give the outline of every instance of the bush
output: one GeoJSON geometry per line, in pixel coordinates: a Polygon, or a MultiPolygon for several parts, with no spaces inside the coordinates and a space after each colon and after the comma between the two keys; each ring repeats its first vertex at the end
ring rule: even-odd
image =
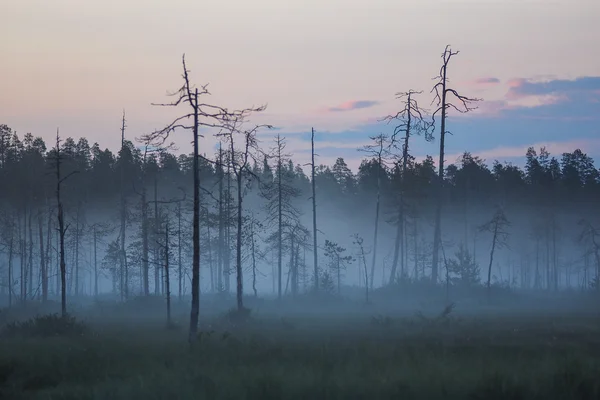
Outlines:
{"type": "Polygon", "coordinates": [[[6,325],[1,332],[1,337],[41,337],[64,336],[81,336],[88,332],[88,328],[86,324],[72,316],[68,315],[64,317],[57,314],[48,314],[50,315],[38,316],[22,322],[15,321],[6,325]]]}

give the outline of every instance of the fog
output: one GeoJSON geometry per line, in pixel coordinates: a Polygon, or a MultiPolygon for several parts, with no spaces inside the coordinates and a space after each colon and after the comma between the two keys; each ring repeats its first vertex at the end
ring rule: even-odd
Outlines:
{"type": "MultiPolygon", "coordinates": [[[[432,157],[419,162],[409,158],[405,177],[393,148],[379,161],[377,157],[365,157],[358,171],[351,171],[340,157],[333,166],[315,165],[317,228],[317,257],[322,304],[314,305],[314,311],[328,308],[345,299],[357,303],[371,303],[389,310],[418,310],[425,304],[487,304],[495,299],[518,309],[530,302],[540,306],[570,304],[586,292],[598,290],[599,265],[595,207],[600,185],[593,160],[577,148],[571,153],[551,155],[543,149],[530,149],[524,157],[525,168],[478,159],[467,152],[445,168],[439,261],[436,282],[432,282],[432,255],[437,194],[436,167],[432,157]],[[377,227],[377,248],[374,244],[377,196],[380,204],[377,227]],[[404,204],[399,225],[399,204],[404,204]]],[[[192,272],[192,156],[125,140],[123,148],[117,155],[83,139],[65,138],[60,144],[62,182],[62,198],[67,229],[65,233],[66,291],[69,304],[88,303],[93,298],[123,301],[146,295],[166,297],[165,250],[168,223],[170,298],[189,304],[192,272]],[[125,259],[121,259],[121,211],[125,216],[125,259]]],[[[244,299],[249,305],[280,300],[290,307],[314,302],[313,217],[310,173],[285,153],[283,136],[263,135],[242,178],[241,268],[244,299]],[[281,159],[276,155],[277,139],[282,145],[281,159]],[[279,206],[281,202],[281,244],[279,240],[279,206]]],[[[56,149],[30,134],[21,138],[3,125],[0,154],[2,218],[2,241],[0,249],[0,291],[2,304],[8,306],[31,300],[60,299],[59,246],[56,199],[56,149]]],[[[202,310],[233,308],[236,291],[237,202],[236,179],[224,139],[220,154],[205,154],[200,161],[200,285],[202,310]]]]}

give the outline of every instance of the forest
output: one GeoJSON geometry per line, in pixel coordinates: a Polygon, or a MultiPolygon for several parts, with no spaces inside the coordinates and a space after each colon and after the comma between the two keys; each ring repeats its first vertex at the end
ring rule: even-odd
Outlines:
{"type": "MultiPolygon", "coordinates": [[[[523,156],[524,167],[481,158],[467,151],[457,160],[446,160],[444,142],[448,139],[449,112],[470,113],[481,100],[457,93],[446,76],[451,59],[459,53],[446,46],[437,82],[432,90],[397,93],[398,114],[378,117],[388,123],[389,131],[370,138],[371,144],[357,150],[363,158],[357,171],[352,171],[341,156],[333,165],[321,164],[313,146],[320,130],[312,130],[312,164],[302,166],[286,149],[286,136],[270,125],[250,125],[248,117],[266,110],[264,106],[238,110],[203,103],[211,100],[206,86],[194,86],[183,58],[183,86],[161,107],[174,107],[182,115],[153,133],[128,133],[125,111],[121,117],[121,131],[105,133],[122,137],[118,153],[82,137],[62,137],[58,128],[54,142],[47,143],[36,133],[19,134],[6,125],[0,125],[0,304],[6,308],[0,321],[9,323],[6,332],[34,332],[32,326],[7,321],[31,318],[30,324],[44,324],[44,318],[27,309],[62,310],[60,322],[72,328],[80,316],[103,307],[132,307],[124,315],[141,315],[149,309],[161,316],[166,308],[167,326],[175,330],[184,320],[190,345],[220,328],[213,319],[224,313],[230,321],[223,338],[242,328],[237,344],[210,343],[220,349],[203,361],[247,357],[249,367],[266,344],[253,337],[257,326],[239,327],[262,309],[281,317],[275,336],[302,342],[303,334],[279,332],[302,322],[287,322],[301,306],[314,313],[336,304],[347,316],[355,306],[379,334],[389,334],[400,313],[444,311],[437,317],[425,316],[407,335],[446,329],[462,341],[466,333],[487,343],[488,336],[449,318],[452,313],[470,309],[487,314],[493,309],[518,310],[534,303],[547,310],[575,305],[580,310],[595,310],[600,292],[600,242],[596,209],[600,194],[600,172],[582,148],[563,154],[551,154],[544,148],[528,148],[523,156]],[[411,144],[420,140],[436,142],[440,152],[420,159],[411,154],[411,144]],[[194,148],[176,149],[170,142],[173,135],[189,135],[194,148]],[[202,136],[215,135],[219,142],[217,149],[202,146],[202,136]],[[433,111],[420,107],[433,101],[433,111]]],[[[274,370],[248,398],[293,398],[299,387],[286,387],[280,375],[277,388],[271,387],[274,370]]],[[[527,394],[538,386],[503,386],[490,378],[477,393],[516,391],[527,394]]],[[[590,379],[597,362],[560,394],[584,386],[590,395],[600,390],[590,379]]],[[[200,390],[209,399],[217,395],[230,377],[216,376],[200,390]]],[[[369,345],[358,356],[363,367],[371,355],[384,363],[385,354],[369,345]]],[[[385,382],[379,398],[390,398],[409,389],[385,382]]],[[[347,398],[349,392],[327,380],[330,393],[317,398],[347,398]]],[[[281,350],[291,372],[296,370],[294,346],[281,350]]],[[[514,340],[533,346],[536,335],[529,333],[514,340]]],[[[361,339],[356,341],[328,351],[355,349],[361,339]]],[[[58,386],[64,376],[52,384],[38,383],[35,390],[58,386]]],[[[137,391],[129,386],[117,395],[126,398],[137,391]]],[[[177,346],[164,358],[184,357],[177,346]]],[[[97,398],[118,398],[105,388],[97,398]]],[[[356,390],[371,394],[375,387],[366,384],[356,390]]],[[[506,325],[495,320],[491,324],[504,333],[506,325]]],[[[458,358],[453,361],[465,367],[470,362],[458,358]]],[[[143,351],[130,343],[125,351],[143,351]]],[[[423,363],[435,364],[439,353],[423,363]]],[[[159,339],[132,334],[150,342],[159,339]]],[[[413,359],[402,352],[399,359],[413,359]]]]}

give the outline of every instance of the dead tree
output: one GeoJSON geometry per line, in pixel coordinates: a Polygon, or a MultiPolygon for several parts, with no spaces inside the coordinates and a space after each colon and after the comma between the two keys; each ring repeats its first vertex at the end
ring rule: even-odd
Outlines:
{"type": "Polygon", "coordinates": [[[191,344],[195,339],[198,327],[200,288],[200,190],[199,163],[199,127],[214,128],[224,128],[226,121],[230,120],[237,115],[243,115],[253,110],[236,111],[230,112],[225,108],[201,102],[201,98],[210,94],[206,85],[197,88],[190,83],[189,72],[186,66],[184,53],[182,58],[183,74],[183,84],[175,93],[169,94],[176,99],[170,103],[153,104],[159,106],[176,107],[182,104],[189,104],[190,111],[176,118],[166,126],[145,136],[150,143],[157,143],[164,144],[171,133],[178,129],[191,130],[193,138],[193,225],[192,296],[188,339],[191,344]],[[186,122],[192,120],[192,123],[186,122]]]}
{"type": "MultiPolygon", "coordinates": [[[[242,127],[245,115],[241,115],[232,117],[227,123],[227,127],[220,133],[216,136],[223,137],[228,142],[230,147],[231,169],[236,179],[237,191],[237,221],[236,244],[236,288],[237,308],[240,312],[244,310],[243,301],[243,283],[242,260],[243,198],[243,189],[242,185],[244,177],[250,178],[254,175],[251,170],[251,161],[256,161],[252,152],[258,151],[258,142],[256,136],[257,131],[261,128],[273,128],[269,125],[259,125],[251,129],[243,130],[242,127]],[[236,150],[235,145],[236,136],[243,136],[242,150],[236,150]]],[[[256,111],[263,111],[265,107],[256,109],[256,111]]]]}
{"type": "Polygon", "coordinates": [[[312,198],[313,224],[313,262],[314,272],[315,292],[318,292],[319,288],[318,258],[317,233],[317,224],[316,201],[315,171],[315,160],[314,141],[314,137],[315,133],[314,128],[312,128],[311,141],[311,176],[312,198]]]}
{"type": "Polygon", "coordinates": [[[56,187],[56,195],[58,211],[59,236],[60,242],[60,248],[59,252],[60,256],[60,271],[61,293],[61,314],[63,318],[67,316],[66,299],[66,273],[65,250],[65,235],[69,225],[65,226],[63,205],[61,199],[61,184],[67,179],[79,171],[74,171],[64,177],[61,177],[60,167],[61,163],[60,142],[59,130],[57,128],[55,154],[57,186],[56,187]]]}
{"type": "Polygon", "coordinates": [[[40,254],[40,266],[42,289],[42,301],[45,302],[47,301],[48,293],[48,278],[47,263],[46,254],[44,249],[43,228],[42,215],[41,210],[38,213],[38,227],[40,254]]]}
{"type": "Polygon", "coordinates": [[[600,292],[600,241],[599,239],[600,233],[590,221],[583,219],[579,221],[579,226],[581,227],[581,231],[578,237],[579,242],[587,247],[585,254],[586,267],[585,272],[587,277],[587,264],[589,259],[589,255],[593,253],[596,264],[595,289],[600,292]]]}
{"type": "Polygon", "coordinates": [[[491,273],[495,250],[508,246],[509,233],[505,230],[511,225],[507,218],[502,207],[498,205],[492,219],[481,226],[480,225],[479,231],[492,233],[492,244],[490,252],[490,258],[488,267],[487,284],[488,297],[489,299],[491,288],[491,273]]]}
{"type": "Polygon", "coordinates": [[[284,154],[285,146],[285,139],[278,134],[275,139],[275,145],[272,151],[272,157],[276,159],[277,167],[276,166],[277,175],[274,182],[265,182],[262,186],[262,194],[267,200],[266,208],[267,214],[267,221],[270,226],[276,225],[276,231],[269,237],[268,241],[272,242],[276,242],[277,258],[277,289],[278,299],[280,301],[283,293],[282,289],[283,249],[284,245],[283,241],[284,229],[287,226],[294,226],[299,217],[300,212],[292,203],[292,199],[296,197],[300,194],[298,189],[292,186],[283,178],[287,170],[283,166],[284,162],[290,155],[284,154]]]}
{"type": "Polygon", "coordinates": [[[432,274],[431,279],[435,284],[438,279],[438,267],[441,236],[441,215],[443,203],[444,165],[445,139],[446,133],[450,133],[446,130],[446,120],[448,109],[451,108],[461,113],[466,113],[475,109],[471,104],[482,99],[470,98],[459,94],[455,89],[448,87],[449,81],[447,75],[449,62],[453,56],[459,54],[459,51],[452,51],[448,44],[441,56],[443,61],[438,76],[433,79],[439,80],[430,91],[435,94],[432,104],[435,103],[437,108],[432,115],[432,124],[435,124],[435,117],[441,113],[440,144],[440,150],[438,168],[437,200],[435,218],[432,267],[432,274]],[[449,101],[448,96],[453,96],[460,104],[458,106],[449,101]]]}
{"type": "Polygon", "coordinates": [[[378,238],[378,233],[380,209],[381,187],[381,171],[383,167],[383,160],[385,155],[387,154],[386,145],[388,140],[387,136],[383,134],[380,134],[369,138],[376,143],[372,145],[368,145],[361,149],[363,151],[368,153],[372,157],[377,158],[377,178],[376,205],[374,230],[373,251],[370,276],[371,274],[371,279],[365,282],[370,282],[371,290],[373,289],[373,285],[376,261],[378,238]]]}
{"type": "Polygon", "coordinates": [[[394,129],[390,142],[390,147],[398,149],[401,142],[401,152],[400,161],[402,164],[400,185],[398,189],[399,200],[398,201],[398,216],[396,237],[394,247],[394,253],[389,282],[389,285],[393,283],[396,277],[398,262],[401,258],[402,262],[401,270],[404,272],[404,256],[400,257],[406,252],[404,241],[405,210],[406,206],[404,186],[407,173],[407,169],[409,156],[409,142],[411,135],[424,133],[426,140],[430,141],[432,139],[431,132],[433,125],[425,121],[423,114],[426,110],[422,109],[415,98],[421,91],[410,90],[407,92],[402,92],[396,93],[396,98],[402,102],[403,108],[394,115],[387,116],[383,120],[389,123],[394,122],[397,124],[394,129]],[[402,133],[405,137],[399,137],[402,133]]]}
{"type": "MultiPolygon", "coordinates": [[[[125,166],[123,161],[121,167],[120,182],[120,218],[121,222],[119,238],[120,238],[120,279],[121,299],[123,300],[127,298],[128,283],[126,277],[127,271],[126,263],[127,263],[125,243],[127,213],[126,206],[127,208],[125,193],[125,166]]],[[[121,162],[125,153],[125,130],[126,126],[125,111],[123,111],[121,131],[121,162]]]]}
{"type": "Polygon", "coordinates": [[[165,273],[166,300],[167,304],[167,327],[170,327],[172,325],[171,314],[171,303],[170,280],[169,262],[170,256],[169,251],[169,222],[167,219],[165,229],[165,243],[164,247],[165,273]]]}
{"type": "Polygon", "coordinates": [[[363,244],[364,240],[359,234],[355,234],[352,236],[354,240],[352,244],[358,246],[359,265],[359,269],[360,267],[361,260],[364,268],[365,290],[365,302],[369,304],[369,275],[366,262],[366,257],[365,250],[363,244]]]}

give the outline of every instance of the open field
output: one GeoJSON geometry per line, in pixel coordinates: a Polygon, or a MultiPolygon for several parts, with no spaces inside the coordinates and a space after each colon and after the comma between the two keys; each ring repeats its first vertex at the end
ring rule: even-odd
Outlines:
{"type": "Polygon", "coordinates": [[[174,318],[181,323],[167,330],[161,315],[150,317],[133,313],[110,320],[90,311],[79,314],[86,326],[71,326],[52,319],[40,319],[32,326],[7,323],[7,313],[0,343],[0,399],[11,399],[596,399],[600,398],[600,317],[596,312],[505,312],[487,316],[461,313],[460,308],[423,314],[385,316],[366,310],[317,316],[295,312],[285,317],[275,312],[254,312],[244,321],[223,313],[204,317],[198,338],[191,349],[187,341],[185,306],[174,310],[174,318]],[[52,336],[57,327],[64,327],[64,334],[52,336]]]}

